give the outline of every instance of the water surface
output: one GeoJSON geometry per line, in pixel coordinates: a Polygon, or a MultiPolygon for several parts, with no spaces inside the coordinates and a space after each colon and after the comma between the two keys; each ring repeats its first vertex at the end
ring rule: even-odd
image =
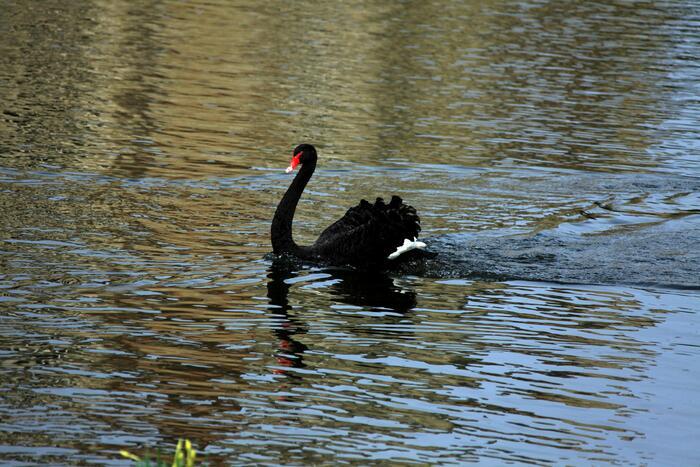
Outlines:
{"type": "Polygon", "coordinates": [[[700,208],[699,9],[693,1],[613,2],[387,2],[357,1],[323,5],[310,2],[79,2],[7,2],[0,17],[0,358],[0,461],[12,465],[120,464],[118,450],[168,449],[181,437],[189,438],[212,464],[460,463],[689,465],[700,462],[693,440],[700,436],[700,319],[700,208]],[[371,275],[320,267],[291,267],[269,259],[269,221],[290,179],[284,174],[293,146],[308,141],[320,148],[320,166],[300,204],[295,224],[297,241],[306,243],[361,199],[399,194],[419,210],[425,236],[441,260],[418,270],[371,275]]]}

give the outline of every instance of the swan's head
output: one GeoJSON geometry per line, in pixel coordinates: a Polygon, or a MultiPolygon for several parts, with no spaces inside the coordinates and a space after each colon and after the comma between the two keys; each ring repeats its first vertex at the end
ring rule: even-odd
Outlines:
{"type": "Polygon", "coordinates": [[[301,144],[296,147],[293,151],[293,156],[289,166],[286,170],[286,174],[292,172],[298,165],[314,161],[315,162],[317,158],[316,150],[313,145],[307,144],[301,144]]]}

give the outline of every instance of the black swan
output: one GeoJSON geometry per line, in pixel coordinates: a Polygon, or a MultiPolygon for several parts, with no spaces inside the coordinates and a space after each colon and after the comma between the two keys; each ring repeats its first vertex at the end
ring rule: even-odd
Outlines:
{"type": "MultiPolygon", "coordinates": [[[[286,172],[291,172],[301,164],[301,168],[278,205],[271,226],[271,238],[274,255],[291,255],[304,260],[319,261],[336,265],[349,265],[357,267],[374,269],[389,267],[405,252],[426,247],[425,243],[416,240],[421,229],[419,218],[414,208],[403,203],[401,198],[394,195],[388,204],[378,197],[373,205],[363,199],[358,205],[349,209],[343,217],[324,230],[314,244],[309,246],[298,246],[292,238],[292,222],[297,205],[304,189],[315,170],[317,161],[317,150],[311,144],[301,144],[294,149],[291,163],[286,172]]],[[[413,256],[407,254],[401,258],[413,256]]]]}

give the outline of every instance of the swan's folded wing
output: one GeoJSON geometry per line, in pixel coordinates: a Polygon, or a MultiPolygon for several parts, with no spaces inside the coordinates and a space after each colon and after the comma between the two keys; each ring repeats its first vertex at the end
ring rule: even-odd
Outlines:
{"type": "Polygon", "coordinates": [[[391,201],[388,205],[379,197],[373,205],[364,199],[356,206],[349,209],[343,217],[324,230],[319,237],[314,246],[325,258],[332,258],[335,263],[370,265],[382,262],[404,242],[406,238],[412,239],[418,236],[420,229],[420,220],[414,208],[402,203],[401,197],[393,196],[391,201]]]}

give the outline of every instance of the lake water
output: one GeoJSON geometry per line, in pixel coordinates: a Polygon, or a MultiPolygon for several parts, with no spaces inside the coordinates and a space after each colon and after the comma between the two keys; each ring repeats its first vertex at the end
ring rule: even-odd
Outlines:
{"type": "Polygon", "coordinates": [[[700,407],[700,6],[695,0],[597,3],[588,1],[288,2],[49,0],[45,2],[3,2],[0,21],[0,463],[8,465],[124,464],[117,451],[171,451],[178,438],[188,438],[210,464],[532,464],[699,465],[700,407]],[[319,167],[299,205],[294,231],[298,243],[307,243],[360,199],[399,194],[419,211],[426,243],[441,256],[414,270],[379,275],[309,266],[291,268],[269,258],[269,225],[276,205],[291,180],[285,173],[293,146],[313,142],[320,151],[319,167]]]}

